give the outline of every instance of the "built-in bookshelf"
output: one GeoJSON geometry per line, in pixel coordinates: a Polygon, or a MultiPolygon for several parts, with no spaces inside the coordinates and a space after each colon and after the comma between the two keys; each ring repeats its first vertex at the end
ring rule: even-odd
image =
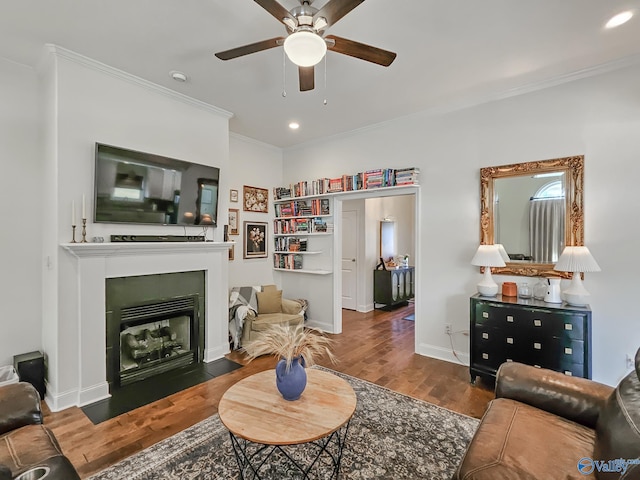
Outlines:
{"type": "Polygon", "coordinates": [[[331,264],[330,259],[321,255],[330,249],[333,230],[333,218],[331,214],[331,201],[327,198],[316,197],[303,199],[278,199],[274,201],[276,216],[273,222],[274,230],[274,269],[281,271],[325,275],[332,273],[326,266],[331,264]],[[318,256],[315,261],[308,259],[312,256],[318,256]]]}
{"type": "MultiPolygon", "coordinates": [[[[308,181],[302,181],[292,184],[287,187],[276,187],[273,192],[275,200],[296,199],[303,197],[310,197],[322,195],[373,189],[414,185],[418,185],[419,168],[413,167],[394,169],[389,168],[368,170],[354,174],[347,174],[333,178],[324,178],[308,181]]],[[[295,210],[295,202],[291,202],[292,206],[286,207],[295,210]]],[[[275,215],[279,215],[277,209],[275,215]]]]}

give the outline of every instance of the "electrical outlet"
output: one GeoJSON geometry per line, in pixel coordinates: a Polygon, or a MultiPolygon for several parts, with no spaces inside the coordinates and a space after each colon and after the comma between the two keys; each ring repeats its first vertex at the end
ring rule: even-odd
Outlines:
{"type": "Polygon", "coordinates": [[[627,369],[633,369],[635,366],[635,360],[632,355],[627,354],[626,357],[626,365],[627,369]]]}
{"type": "Polygon", "coordinates": [[[451,335],[453,333],[452,330],[452,325],[450,324],[445,324],[445,334],[451,335]]]}

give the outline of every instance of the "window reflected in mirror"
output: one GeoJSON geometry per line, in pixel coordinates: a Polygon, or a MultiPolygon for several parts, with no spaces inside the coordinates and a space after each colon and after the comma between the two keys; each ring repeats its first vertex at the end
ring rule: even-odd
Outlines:
{"type": "Polygon", "coordinates": [[[508,266],[491,269],[496,273],[531,276],[566,276],[561,272],[557,272],[552,269],[566,245],[583,245],[583,178],[584,156],[569,157],[484,168],[480,169],[481,183],[481,244],[502,244],[509,256],[508,266]]]}

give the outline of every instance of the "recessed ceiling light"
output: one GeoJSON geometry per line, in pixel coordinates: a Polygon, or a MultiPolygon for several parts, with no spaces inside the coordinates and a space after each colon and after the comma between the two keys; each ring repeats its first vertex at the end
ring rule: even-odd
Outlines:
{"type": "Polygon", "coordinates": [[[300,125],[296,122],[293,122],[289,123],[289,128],[293,130],[294,130],[298,129],[300,125]]]}
{"type": "Polygon", "coordinates": [[[614,16],[606,23],[605,28],[609,29],[617,27],[629,21],[633,16],[633,11],[625,11],[614,16]]]}
{"type": "Polygon", "coordinates": [[[186,74],[182,72],[178,71],[170,71],[170,76],[175,80],[182,83],[186,82],[188,78],[186,74]]]}

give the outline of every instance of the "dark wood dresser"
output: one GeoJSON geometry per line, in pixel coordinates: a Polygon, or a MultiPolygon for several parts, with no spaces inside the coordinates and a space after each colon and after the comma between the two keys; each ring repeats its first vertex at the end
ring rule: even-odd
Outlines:
{"type": "Polygon", "coordinates": [[[563,304],[550,304],[539,300],[497,296],[489,297],[475,295],[470,298],[470,367],[471,383],[475,382],[476,376],[495,377],[498,368],[503,362],[514,361],[562,372],[569,375],[591,378],[591,310],[587,307],[574,307],[563,304]]]}
{"type": "Polygon", "coordinates": [[[410,299],[414,297],[414,267],[402,267],[398,268],[391,268],[388,270],[374,270],[374,304],[384,304],[383,308],[389,308],[402,303],[406,303],[410,299]]]}

